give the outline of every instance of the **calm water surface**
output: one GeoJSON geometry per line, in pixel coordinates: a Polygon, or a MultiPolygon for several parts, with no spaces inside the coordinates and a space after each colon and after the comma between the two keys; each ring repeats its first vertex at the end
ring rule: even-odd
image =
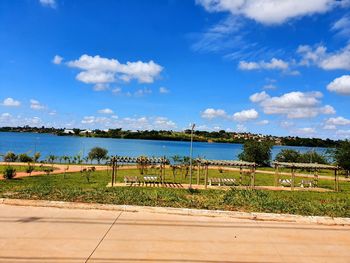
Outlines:
{"type": "MultiPolygon", "coordinates": [[[[0,132],[0,154],[4,154],[8,151],[12,151],[16,153],[26,153],[31,154],[36,151],[41,152],[42,159],[51,154],[58,156],[66,155],[73,156],[78,154],[87,155],[90,149],[96,146],[102,147],[108,149],[110,155],[138,156],[142,155],[153,156],[166,156],[170,157],[176,155],[189,156],[189,142],[178,142],[168,141],[146,140],[122,139],[100,138],[92,138],[65,136],[57,136],[49,134],[23,133],[7,132],[0,132]]],[[[228,160],[237,159],[238,154],[242,151],[242,144],[210,143],[194,142],[193,147],[193,156],[211,159],[217,159],[228,160]]],[[[300,147],[278,146],[274,146],[272,150],[273,157],[282,149],[289,148],[305,152],[313,149],[314,150],[321,153],[327,149],[321,148],[300,147]]]]}

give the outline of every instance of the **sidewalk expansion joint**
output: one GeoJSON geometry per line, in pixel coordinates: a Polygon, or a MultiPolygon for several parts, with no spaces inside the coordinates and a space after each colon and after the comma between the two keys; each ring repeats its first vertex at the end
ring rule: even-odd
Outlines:
{"type": "Polygon", "coordinates": [[[111,225],[101,239],[93,250],[89,256],[86,260],[85,263],[87,263],[90,259],[94,253],[103,241],[107,235],[110,231],[111,229],[117,221],[123,212],[120,212],[120,213],[115,219],[111,225]]]}

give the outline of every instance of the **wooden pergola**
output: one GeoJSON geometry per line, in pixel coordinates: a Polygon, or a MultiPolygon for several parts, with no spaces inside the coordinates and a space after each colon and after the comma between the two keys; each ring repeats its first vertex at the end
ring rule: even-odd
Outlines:
{"type": "Polygon", "coordinates": [[[339,191],[339,184],[338,175],[337,171],[340,170],[338,166],[329,165],[314,163],[299,163],[279,162],[273,162],[273,164],[275,168],[275,173],[274,184],[277,188],[279,181],[279,168],[290,168],[291,170],[291,190],[294,190],[295,184],[295,173],[296,169],[308,169],[314,172],[314,183],[316,187],[318,184],[318,179],[319,181],[318,174],[319,170],[330,170],[334,171],[334,189],[335,191],[339,191]]]}
{"type": "Polygon", "coordinates": [[[250,185],[252,189],[255,185],[255,172],[257,164],[252,162],[239,161],[233,160],[234,161],[228,160],[214,160],[196,159],[195,162],[198,166],[197,181],[197,185],[201,184],[200,183],[201,170],[205,171],[204,181],[204,185],[206,189],[208,185],[208,174],[209,166],[224,167],[239,167],[240,171],[240,184],[242,184],[243,175],[245,174],[250,176],[250,185]],[[249,172],[244,171],[243,168],[249,168],[249,172]]]}
{"type": "Polygon", "coordinates": [[[160,178],[163,186],[165,174],[165,165],[170,164],[170,162],[167,158],[163,157],[149,157],[143,156],[139,157],[119,156],[112,156],[110,159],[110,163],[112,166],[112,174],[111,183],[112,187],[115,184],[117,176],[118,170],[119,165],[129,164],[146,165],[160,165],[160,178]]]}

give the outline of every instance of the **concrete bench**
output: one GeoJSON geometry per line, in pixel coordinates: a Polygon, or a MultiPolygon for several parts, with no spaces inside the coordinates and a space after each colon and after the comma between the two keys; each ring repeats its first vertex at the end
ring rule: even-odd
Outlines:
{"type": "Polygon", "coordinates": [[[234,185],[236,183],[236,179],[232,178],[210,178],[209,181],[209,185],[214,185],[216,184],[220,186],[223,185],[234,185]]]}
{"type": "Polygon", "coordinates": [[[140,183],[137,176],[125,176],[124,178],[124,182],[127,186],[128,184],[130,185],[134,184],[138,184],[140,183]]]}
{"type": "Polygon", "coordinates": [[[283,186],[287,186],[285,187],[290,186],[291,186],[292,182],[292,180],[290,179],[279,179],[279,184],[283,186]]]}
{"type": "Polygon", "coordinates": [[[143,179],[143,181],[145,184],[150,183],[157,183],[159,182],[158,177],[159,176],[144,176],[143,179]]]}
{"type": "Polygon", "coordinates": [[[305,188],[309,187],[310,188],[314,187],[315,185],[314,186],[314,181],[310,180],[305,180],[303,179],[300,184],[300,187],[305,188]]]}

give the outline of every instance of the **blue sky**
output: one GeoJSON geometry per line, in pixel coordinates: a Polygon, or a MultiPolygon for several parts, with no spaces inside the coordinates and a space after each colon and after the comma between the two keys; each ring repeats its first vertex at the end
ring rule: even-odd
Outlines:
{"type": "Polygon", "coordinates": [[[346,138],[350,136],[350,111],[349,107],[350,85],[350,0],[310,0],[306,1],[284,0],[187,0],[121,1],[45,0],[12,0],[0,2],[0,126],[15,126],[19,125],[92,128],[121,128],[135,130],[154,129],[183,130],[193,122],[202,130],[246,131],[265,134],[331,138],[346,138]]]}

